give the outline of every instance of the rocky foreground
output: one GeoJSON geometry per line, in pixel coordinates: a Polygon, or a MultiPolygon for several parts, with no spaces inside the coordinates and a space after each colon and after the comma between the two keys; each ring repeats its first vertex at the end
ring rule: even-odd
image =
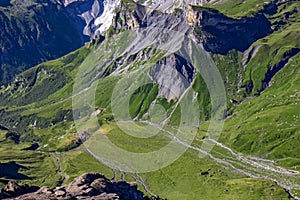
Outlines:
{"type": "Polygon", "coordinates": [[[14,182],[10,182],[5,188],[1,189],[0,194],[0,199],[30,200],[53,199],[80,199],[103,200],[160,200],[160,197],[145,197],[143,193],[137,189],[137,183],[118,182],[114,182],[108,179],[104,175],[97,173],[87,173],[77,178],[70,184],[54,188],[44,187],[41,188],[34,186],[23,185],[21,186],[14,182]]]}

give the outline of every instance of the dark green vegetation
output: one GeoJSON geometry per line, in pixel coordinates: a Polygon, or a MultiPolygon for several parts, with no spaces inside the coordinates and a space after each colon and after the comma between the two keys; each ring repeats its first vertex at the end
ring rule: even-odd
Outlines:
{"type": "MultiPolygon", "coordinates": [[[[127,135],[116,126],[110,107],[112,91],[119,79],[146,62],[155,63],[163,57],[159,52],[149,49],[126,60],[131,66],[128,72],[124,71],[115,76],[110,75],[116,68],[125,69],[117,63],[125,62],[123,58],[118,58],[104,69],[97,69],[97,63],[105,56],[109,54],[101,44],[96,44],[90,47],[83,47],[59,59],[41,64],[18,75],[15,80],[1,87],[0,94],[0,158],[1,162],[0,169],[10,166],[11,171],[0,174],[2,182],[13,179],[32,184],[53,186],[63,182],[68,182],[85,172],[100,171],[111,178],[115,175],[110,168],[93,158],[81,144],[85,133],[78,133],[73,123],[72,102],[73,83],[82,63],[86,72],[94,70],[99,73],[100,80],[97,87],[95,110],[99,110],[98,119],[101,125],[100,131],[108,136],[117,146],[132,152],[148,152],[161,147],[171,140],[164,130],[154,137],[146,139],[138,139],[127,135]],[[39,147],[36,151],[24,150],[38,141],[39,147]],[[89,53],[94,52],[96,48],[95,59],[85,60],[89,53]],[[144,54],[152,56],[144,58],[144,54]]],[[[291,1],[276,4],[276,13],[264,11],[264,15],[272,28],[272,33],[254,42],[245,53],[232,49],[225,55],[212,55],[224,80],[228,98],[228,114],[220,141],[234,150],[243,154],[273,160],[275,165],[294,170],[300,170],[299,144],[300,130],[299,116],[300,80],[300,38],[299,1],[291,1]]],[[[140,181],[140,188],[144,184],[155,194],[171,199],[288,199],[288,194],[272,181],[261,179],[250,178],[209,158],[199,159],[197,150],[191,148],[179,159],[171,165],[158,171],[144,174],[124,174],[116,170],[116,179],[136,180],[140,181]]],[[[146,115],[154,100],[166,109],[168,114],[175,110],[171,118],[171,124],[178,124],[180,113],[175,100],[169,102],[165,99],[158,96],[159,88],[156,84],[148,84],[136,90],[130,101],[129,111],[133,118],[148,119],[146,115]]],[[[259,1],[222,1],[212,6],[232,17],[247,16],[268,9],[259,1]]],[[[195,80],[192,86],[198,93],[198,98],[202,121],[210,119],[210,97],[200,72],[195,74],[195,80]]],[[[200,147],[207,132],[209,121],[200,126],[197,137],[193,144],[196,147],[200,147]]],[[[221,159],[231,158],[226,150],[216,145],[210,154],[221,159]]],[[[123,48],[122,40],[111,31],[110,35],[117,43],[111,46],[123,48]]],[[[95,129],[94,125],[87,124],[87,130],[95,129]]],[[[199,26],[195,32],[201,32],[199,26]]],[[[168,131],[174,127],[167,127],[168,131]]],[[[297,191],[292,192],[299,196],[297,191]]]]}
{"type": "Polygon", "coordinates": [[[1,1],[0,10],[0,25],[1,29],[0,36],[0,82],[1,84],[10,80],[17,74],[35,65],[48,60],[60,57],[80,47],[83,43],[81,32],[77,26],[59,6],[49,1],[36,0],[32,1],[15,1],[11,4],[7,1],[1,1]]]}
{"type": "Polygon", "coordinates": [[[258,97],[250,99],[238,106],[233,111],[233,117],[227,120],[223,135],[231,146],[242,152],[249,154],[253,154],[264,158],[275,159],[285,158],[288,162],[277,161],[285,166],[291,167],[299,169],[299,145],[296,143],[300,136],[299,117],[299,66],[300,58],[297,54],[289,63],[286,67],[277,74],[272,81],[269,89],[268,89],[258,97]]]}
{"type": "MultiPolygon", "coordinates": [[[[243,56],[243,61],[240,53],[233,52],[226,56],[217,60],[221,65],[221,73],[224,74],[224,79],[229,91],[228,94],[232,102],[236,104],[230,111],[230,117],[226,120],[223,137],[225,143],[239,151],[269,159],[275,159],[285,158],[288,162],[277,161],[279,163],[291,167],[299,169],[299,146],[296,141],[300,138],[300,129],[298,121],[299,115],[299,75],[300,29],[299,2],[295,1],[290,1],[285,3],[271,4],[276,9],[276,13],[266,14],[273,26],[274,33],[255,42],[243,56]],[[244,100],[246,96],[250,96],[249,99],[244,100]],[[242,104],[238,104],[241,100],[243,100],[242,104]]],[[[258,11],[263,9],[258,2],[252,1],[247,1],[241,4],[237,0],[234,9],[230,9],[231,15],[238,13],[239,9],[245,11],[249,8],[253,9],[252,5],[256,2],[258,11]]],[[[226,1],[226,3],[216,5],[221,11],[227,13],[227,6],[232,6],[231,1],[226,1]]]]}

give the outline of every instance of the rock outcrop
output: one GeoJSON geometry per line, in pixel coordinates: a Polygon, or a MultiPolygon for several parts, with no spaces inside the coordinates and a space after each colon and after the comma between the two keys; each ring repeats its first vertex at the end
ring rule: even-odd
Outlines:
{"type": "Polygon", "coordinates": [[[83,29],[83,34],[93,39],[96,35],[102,34],[103,35],[107,30],[110,26],[115,13],[115,9],[119,6],[121,0],[56,0],[59,4],[63,6],[72,18],[79,28],[83,29]]]}
{"type": "Polygon", "coordinates": [[[182,10],[178,12],[171,14],[164,13],[154,9],[141,5],[137,4],[133,3],[122,3],[116,13],[116,17],[114,19],[112,24],[112,28],[119,30],[130,30],[140,28],[144,28],[153,27],[162,28],[170,30],[178,31],[182,33],[186,33],[189,27],[185,20],[185,18],[182,10]]]}
{"type": "MultiPolygon", "coordinates": [[[[264,14],[260,12],[249,17],[243,17],[239,19],[235,19],[227,16],[214,9],[206,8],[196,5],[192,5],[188,6],[184,9],[179,9],[172,13],[166,13],[146,6],[138,5],[133,2],[122,2],[119,8],[113,21],[112,26],[108,35],[126,30],[139,29],[143,29],[152,27],[157,32],[165,33],[171,30],[176,33],[172,36],[181,34],[189,36],[197,42],[202,44],[205,50],[212,53],[225,55],[234,49],[242,52],[248,49],[253,42],[271,33],[271,24],[264,14]]],[[[188,63],[183,65],[183,60],[175,56],[173,59],[167,58],[157,63],[157,65],[150,74],[151,79],[159,84],[159,96],[170,100],[179,98],[191,83],[195,76],[195,68],[188,63]],[[175,79],[170,77],[176,77],[175,79]]]]}
{"type": "Polygon", "coordinates": [[[9,183],[5,188],[1,190],[1,196],[3,199],[8,198],[18,200],[30,200],[53,199],[82,199],[105,200],[119,200],[117,199],[126,200],[159,200],[159,197],[146,197],[142,192],[137,189],[137,183],[115,182],[111,181],[101,174],[97,173],[87,173],[77,178],[70,184],[54,188],[44,187],[39,188],[37,187],[25,185],[21,186],[15,183],[9,183]]]}
{"type": "Polygon", "coordinates": [[[218,54],[227,54],[230,50],[235,49],[242,52],[248,49],[253,42],[268,35],[272,32],[270,21],[265,16],[263,12],[266,11],[259,12],[249,17],[243,17],[239,19],[234,19],[223,14],[216,10],[195,5],[190,5],[181,10],[168,14],[145,6],[137,5],[133,3],[121,3],[120,7],[112,24],[115,30],[121,29],[124,30],[149,27],[161,27],[170,30],[174,30],[183,33],[188,33],[188,29],[193,29],[192,38],[196,38],[197,42],[202,43],[205,49],[210,52],[218,54]]]}
{"type": "MultiPolygon", "coordinates": [[[[104,34],[108,30],[112,23],[115,16],[115,10],[119,8],[123,1],[119,0],[56,0],[56,2],[66,8],[66,9],[70,15],[81,29],[83,24],[84,26],[83,34],[88,36],[92,38],[99,34],[104,34]],[[83,20],[80,23],[80,18],[83,20]]],[[[162,12],[168,13],[172,13],[177,8],[185,9],[189,5],[202,5],[205,3],[209,2],[209,0],[167,0],[147,1],[143,2],[138,0],[133,0],[132,3],[137,2],[146,7],[152,9],[158,10],[162,12]]]]}
{"type": "Polygon", "coordinates": [[[190,25],[194,27],[194,32],[195,36],[199,42],[203,43],[204,48],[208,51],[213,53],[220,54],[227,54],[230,50],[235,49],[242,52],[248,49],[252,43],[259,39],[268,35],[272,32],[271,28],[271,24],[268,20],[263,13],[258,13],[254,15],[249,17],[245,17],[238,19],[231,18],[223,14],[216,10],[212,9],[195,6],[189,6],[186,12],[186,17],[187,21],[190,25]]]}
{"type": "Polygon", "coordinates": [[[40,187],[34,186],[30,186],[26,184],[24,185],[18,185],[17,183],[13,182],[9,182],[4,188],[0,190],[0,199],[11,198],[17,197],[23,195],[27,193],[31,193],[36,192],[39,188],[40,187]]]}
{"type": "Polygon", "coordinates": [[[190,85],[195,77],[196,72],[195,67],[188,63],[186,59],[176,54],[173,54],[161,60],[151,69],[150,76],[154,82],[159,83],[159,91],[158,96],[165,98],[169,101],[173,99],[179,99],[186,90],[190,85]]]}

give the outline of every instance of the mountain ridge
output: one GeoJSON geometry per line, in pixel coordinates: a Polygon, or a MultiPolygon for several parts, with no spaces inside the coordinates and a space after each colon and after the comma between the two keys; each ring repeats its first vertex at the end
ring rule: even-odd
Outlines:
{"type": "MultiPolygon", "coordinates": [[[[218,142],[207,136],[210,113],[210,96],[199,71],[194,72],[193,68],[178,56],[165,57],[157,50],[150,48],[112,59],[103,69],[98,66],[111,52],[105,48],[123,47],[125,33],[131,29],[142,28],[151,22],[154,26],[155,19],[161,19],[161,25],[167,28],[171,27],[196,38],[197,27],[214,37],[206,39],[207,44],[220,48],[224,47],[219,34],[207,27],[209,18],[216,20],[216,29],[225,31],[217,20],[230,29],[230,23],[224,24],[220,17],[224,15],[205,7],[194,6],[191,16],[181,15],[186,11],[178,10],[172,14],[165,14],[159,11],[153,11],[132,2],[123,2],[122,7],[116,10],[116,17],[103,42],[97,38],[93,42],[59,59],[41,64],[17,76],[16,80],[1,88],[0,124],[9,129],[1,131],[1,149],[5,152],[15,152],[12,159],[3,154],[4,162],[15,160],[29,169],[21,172],[38,178],[34,180],[24,180],[20,182],[35,182],[39,185],[55,185],[60,181],[67,182],[85,172],[100,168],[106,174],[140,182],[161,196],[173,199],[195,199],[201,197],[208,199],[257,198],[288,198],[291,193],[296,199],[299,194],[297,183],[299,176],[299,146],[297,142],[299,135],[299,83],[299,22],[299,2],[276,2],[276,13],[265,6],[257,7],[257,12],[270,22],[266,25],[266,34],[247,44],[247,52],[244,47],[238,51],[233,48],[231,44],[225,44],[225,54],[211,54],[222,76],[228,95],[228,106],[222,134],[218,142]],[[176,108],[178,97],[168,99],[168,94],[159,87],[162,83],[148,85],[138,88],[131,99],[129,109],[132,118],[141,122],[148,121],[153,102],[162,106],[170,118],[170,125],[152,139],[144,140],[128,136],[119,128],[110,108],[112,92],[118,80],[143,66],[146,62],[151,64],[168,63],[173,71],[186,76],[193,88],[198,94],[199,108],[205,115],[202,119],[194,142],[183,156],[171,165],[158,171],[144,174],[133,174],[109,167],[109,163],[103,164],[82,149],[81,142],[96,128],[89,125],[85,131],[79,132],[74,127],[71,97],[75,78],[79,67],[89,54],[88,61],[82,67],[87,71],[95,71],[99,80],[96,96],[96,107],[93,115],[97,115],[101,131],[120,147],[132,152],[149,152],[162,147],[173,137],[168,134],[173,132],[180,118],[180,112],[176,108]],[[211,152],[205,152],[210,156],[199,161],[199,153],[202,143],[207,140],[215,145],[211,152]],[[66,180],[56,172],[58,157],[60,161],[59,170],[72,177],[66,180]],[[35,151],[23,151],[35,142],[39,142],[39,148],[35,151]],[[263,82],[271,70],[277,71],[270,78],[267,88],[263,82]],[[181,19],[184,24],[187,17],[193,26],[185,29],[180,25],[181,19]],[[46,178],[40,174],[46,171],[50,175],[46,178]],[[21,142],[14,144],[12,138],[16,138],[21,142]],[[204,13],[204,25],[200,16],[204,13]],[[56,158],[51,152],[57,152],[56,158]]],[[[229,22],[241,23],[245,20],[255,20],[256,13],[249,16],[225,17],[229,22]]],[[[170,71],[153,70],[152,78],[161,79],[170,71]]],[[[240,15],[238,8],[232,15],[240,15]]],[[[123,124],[129,126],[134,122],[129,121],[123,124]]],[[[90,109],[87,104],[83,110],[90,109]]],[[[250,5],[248,0],[244,5],[250,5]]]]}

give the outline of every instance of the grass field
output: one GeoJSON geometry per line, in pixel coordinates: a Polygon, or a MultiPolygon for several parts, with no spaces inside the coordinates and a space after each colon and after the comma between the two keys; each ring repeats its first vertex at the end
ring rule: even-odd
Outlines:
{"type": "MultiPolygon", "coordinates": [[[[91,76],[96,74],[98,79],[95,100],[95,111],[99,111],[97,119],[100,125],[86,123],[82,130],[100,130],[116,147],[132,152],[151,152],[161,148],[172,140],[168,132],[174,131],[181,120],[180,106],[175,107],[177,100],[169,101],[158,95],[159,89],[158,84],[149,84],[138,88],[131,97],[128,110],[132,118],[150,120],[148,113],[154,102],[163,107],[170,119],[173,126],[169,126],[152,136],[150,131],[146,131],[143,124],[133,132],[143,132],[145,136],[151,135],[149,138],[137,138],[126,134],[123,130],[132,130],[129,122],[124,123],[121,129],[114,120],[111,105],[113,90],[120,79],[137,70],[148,61],[150,66],[163,58],[163,53],[156,50],[145,49],[143,53],[153,53],[153,58],[146,60],[136,55],[127,59],[131,67],[126,71],[126,66],[118,66],[113,60],[104,68],[98,67],[118,48],[125,49],[128,35],[124,34],[120,36],[111,36],[114,42],[82,48],[59,59],[41,64],[19,75],[16,81],[0,88],[0,125],[7,127],[10,131],[0,131],[0,165],[11,163],[14,169],[0,179],[2,184],[16,175],[23,178],[18,182],[39,185],[54,186],[61,182],[68,183],[78,176],[86,172],[100,172],[116,180],[139,181],[139,188],[147,193],[146,185],[151,192],[164,198],[175,199],[289,199],[285,190],[268,179],[250,178],[232,167],[258,174],[248,163],[242,163],[227,150],[217,145],[210,152],[214,159],[206,157],[201,159],[196,148],[200,147],[206,137],[209,121],[200,126],[191,148],[172,164],[157,171],[140,174],[123,173],[118,169],[111,169],[108,163],[100,162],[88,153],[85,145],[80,145],[78,131],[73,120],[72,97],[76,76],[86,77],[82,90],[94,80],[91,76]],[[23,150],[36,142],[40,145],[36,152],[23,150]],[[20,139],[19,144],[6,137],[8,133],[20,139]],[[225,165],[222,160],[229,161],[233,166],[225,165]],[[120,73],[112,74],[117,67],[120,73]]],[[[255,42],[250,48],[259,47],[255,55],[250,56],[249,62],[242,66],[242,61],[245,53],[233,50],[227,55],[212,55],[225,82],[228,101],[228,115],[219,142],[247,158],[250,156],[273,160],[272,168],[279,166],[294,170],[300,170],[300,149],[298,143],[300,135],[299,115],[300,81],[300,54],[289,56],[292,49],[300,48],[299,23],[297,15],[293,14],[282,27],[270,35],[255,42]],[[271,77],[267,85],[263,83],[269,70],[275,69],[283,59],[287,62],[271,77]]],[[[210,6],[232,17],[248,16],[262,9],[264,2],[255,0],[236,1],[224,0],[210,6]]],[[[192,87],[195,91],[201,113],[201,121],[209,120],[211,113],[211,102],[207,87],[202,77],[197,71],[192,87]]],[[[282,15],[295,9],[299,2],[292,2],[280,7],[279,13],[268,17],[274,25],[281,20],[282,15]]],[[[82,99],[91,97],[89,93],[82,93],[75,98],[82,99]]],[[[158,112],[154,121],[159,123],[164,113],[158,112]]],[[[90,109],[87,104],[79,113],[90,109]]],[[[89,116],[80,120],[88,120],[89,116]]],[[[299,190],[293,193],[299,195],[299,190]]]]}

